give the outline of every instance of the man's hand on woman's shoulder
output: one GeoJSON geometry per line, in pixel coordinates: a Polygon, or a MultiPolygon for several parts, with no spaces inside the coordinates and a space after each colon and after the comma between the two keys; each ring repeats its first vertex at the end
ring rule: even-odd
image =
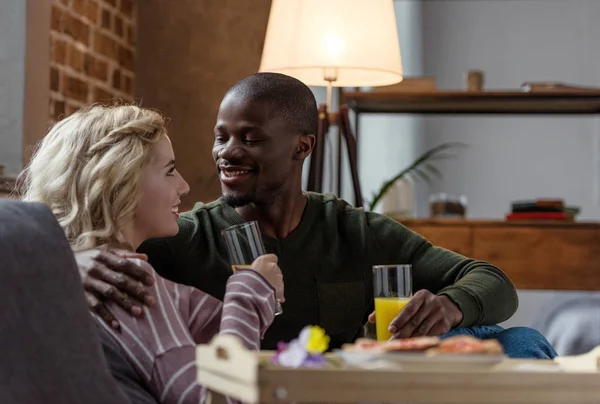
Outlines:
{"type": "Polygon", "coordinates": [[[120,327],[119,322],[106,306],[106,301],[113,301],[134,316],[142,316],[142,305],[152,306],[155,302],[145,287],[153,285],[153,277],[141,266],[130,258],[147,259],[145,255],[110,247],[103,246],[98,248],[79,252],[74,254],[83,284],[87,301],[90,309],[103,319],[107,324],[116,329],[120,327]]]}

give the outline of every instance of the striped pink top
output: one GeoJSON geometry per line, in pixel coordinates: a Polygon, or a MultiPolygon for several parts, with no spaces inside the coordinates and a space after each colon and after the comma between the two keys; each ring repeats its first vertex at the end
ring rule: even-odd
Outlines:
{"type": "Polygon", "coordinates": [[[248,349],[258,350],[264,333],[274,318],[276,301],[274,290],[262,276],[251,270],[239,270],[229,278],[223,302],[197,289],[169,281],[157,275],[150,265],[140,260],[134,260],[153,275],[155,281],[151,293],[157,303],[152,308],[144,307],[144,317],[135,318],[115,304],[111,304],[111,310],[121,323],[121,330],[117,331],[106,325],[99,317],[95,316],[96,320],[116,339],[147,384],[148,388],[161,403],[201,403],[205,401],[205,391],[196,381],[195,350],[196,344],[208,343],[216,333],[236,335],[248,349]]]}

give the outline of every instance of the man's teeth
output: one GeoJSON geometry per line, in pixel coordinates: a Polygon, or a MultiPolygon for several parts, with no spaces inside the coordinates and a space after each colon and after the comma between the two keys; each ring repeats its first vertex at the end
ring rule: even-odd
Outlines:
{"type": "Polygon", "coordinates": [[[178,207],[175,207],[171,209],[171,212],[174,213],[178,213],[178,207]]]}
{"type": "Polygon", "coordinates": [[[230,178],[231,178],[243,175],[249,172],[247,171],[223,171],[224,176],[230,178]]]}

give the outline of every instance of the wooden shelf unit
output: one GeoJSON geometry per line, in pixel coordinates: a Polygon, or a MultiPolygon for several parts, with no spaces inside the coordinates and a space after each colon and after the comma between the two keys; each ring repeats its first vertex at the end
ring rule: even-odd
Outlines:
{"type": "MultiPolygon", "coordinates": [[[[600,290],[600,223],[475,221],[463,220],[400,220],[405,225],[438,245],[467,256],[491,262],[504,270],[519,289],[582,290],[600,290]]],[[[343,101],[355,112],[355,129],[357,144],[359,140],[359,118],[362,113],[476,114],[505,115],[567,115],[600,114],[600,91],[585,90],[523,92],[514,90],[473,92],[459,91],[403,92],[374,91],[370,92],[342,92],[343,101]]]]}
{"type": "Polygon", "coordinates": [[[405,92],[373,92],[343,92],[343,98],[345,103],[358,114],[363,113],[412,113],[435,114],[593,114],[600,113],[600,92],[591,91],[573,92],[530,92],[508,91],[478,92],[452,91],[422,92],[417,93],[405,92]]]}

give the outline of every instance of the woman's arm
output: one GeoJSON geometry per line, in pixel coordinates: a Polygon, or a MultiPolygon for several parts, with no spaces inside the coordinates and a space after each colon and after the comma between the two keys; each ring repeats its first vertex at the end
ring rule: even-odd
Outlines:
{"type": "MultiPolygon", "coordinates": [[[[204,402],[206,390],[196,383],[195,348],[197,343],[206,343],[218,332],[236,335],[250,349],[259,349],[260,339],[274,318],[275,300],[275,291],[263,277],[253,270],[240,270],[229,279],[224,304],[208,294],[190,287],[175,284],[158,276],[151,269],[146,268],[153,277],[154,285],[148,290],[157,303],[151,308],[145,307],[142,318],[133,317],[123,309],[112,302],[111,308],[121,325],[121,330],[114,330],[97,316],[98,324],[115,338],[146,382],[149,390],[161,402],[204,402]],[[181,309],[189,302],[189,315],[182,315],[181,309]]],[[[141,261],[136,263],[143,267],[148,264],[141,261]]]]}
{"type": "Polygon", "coordinates": [[[240,269],[229,278],[223,303],[202,291],[184,286],[176,285],[176,295],[184,295],[182,288],[187,288],[190,294],[189,301],[189,330],[194,341],[199,344],[209,342],[216,333],[236,335],[248,349],[259,349],[261,340],[264,333],[273,320],[276,301],[274,288],[259,274],[252,270],[240,269]]]}
{"type": "MultiPolygon", "coordinates": [[[[143,315],[139,318],[132,316],[122,308],[113,303],[109,303],[111,310],[118,319],[121,326],[120,330],[116,330],[107,325],[102,319],[96,316],[98,324],[112,336],[122,348],[128,359],[135,367],[142,377],[148,389],[160,402],[175,403],[185,400],[185,402],[204,402],[205,392],[196,380],[195,349],[196,344],[191,337],[188,327],[177,307],[172,294],[172,283],[156,275],[154,271],[148,271],[154,277],[154,285],[148,290],[157,303],[151,308],[144,307],[143,315]]],[[[136,263],[143,266],[143,262],[136,263]]]]}
{"type": "Polygon", "coordinates": [[[221,321],[221,334],[232,334],[237,336],[247,348],[256,350],[260,349],[260,342],[265,332],[274,319],[276,305],[275,290],[262,276],[253,270],[240,269],[228,279],[221,321]]]}

